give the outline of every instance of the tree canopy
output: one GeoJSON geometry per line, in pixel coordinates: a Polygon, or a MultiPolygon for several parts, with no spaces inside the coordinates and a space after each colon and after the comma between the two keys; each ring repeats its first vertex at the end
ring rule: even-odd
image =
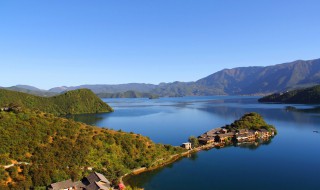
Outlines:
{"type": "Polygon", "coordinates": [[[313,87],[302,89],[290,91],[283,93],[277,93],[270,95],[264,97],[259,99],[259,102],[269,102],[288,103],[293,103],[312,104],[319,104],[320,102],[320,85],[318,85],[313,87]]]}

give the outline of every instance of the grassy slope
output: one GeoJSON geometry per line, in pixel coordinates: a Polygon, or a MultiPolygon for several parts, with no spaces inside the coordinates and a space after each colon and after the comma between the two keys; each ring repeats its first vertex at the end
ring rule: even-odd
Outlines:
{"type": "Polygon", "coordinates": [[[132,169],[144,166],[151,166],[154,161],[184,151],[182,148],[173,147],[169,145],[154,144],[149,138],[140,135],[121,132],[89,126],[85,124],[66,119],[55,117],[54,115],[38,112],[23,111],[18,113],[8,112],[0,112],[0,157],[3,165],[12,160],[28,162],[32,165],[22,167],[23,170],[19,172],[19,168],[14,167],[5,171],[0,166],[0,189],[11,187],[12,189],[27,188],[34,186],[43,186],[58,181],[70,178],[79,179],[90,171],[85,170],[85,167],[93,167],[95,171],[105,174],[108,179],[114,182],[122,175],[132,169]],[[7,180],[14,180],[6,186],[4,185],[7,180]]]}
{"type": "Polygon", "coordinates": [[[91,91],[87,89],[81,89],[67,92],[64,94],[47,98],[48,97],[40,97],[20,92],[17,92],[8,90],[0,89],[0,106],[8,105],[11,103],[18,105],[24,108],[28,108],[34,110],[39,110],[44,112],[51,113],[57,115],[69,114],[92,113],[104,112],[108,112],[113,111],[111,107],[105,103],[91,91]]]}
{"type": "Polygon", "coordinates": [[[290,91],[282,94],[274,94],[267,96],[264,97],[258,100],[261,102],[270,102],[289,103],[294,103],[313,104],[319,104],[320,102],[320,85],[319,85],[312,87],[303,89],[290,91]]]}

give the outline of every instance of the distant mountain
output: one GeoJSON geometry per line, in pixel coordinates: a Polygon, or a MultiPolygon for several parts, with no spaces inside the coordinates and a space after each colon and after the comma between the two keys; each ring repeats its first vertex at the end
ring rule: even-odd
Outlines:
{"type": "Polygon", "coordinates": [[[287,63],[264,67],[242,67],[230,69],[225,69],[194,82],[187,82],[189,83],[182,82],[164,83],[159,85],[150,92],[163,96],[197,96],[220,95],[247,95],[268,94],[280,91],[285,91],[298,88],[312,86],[320,83],[320,59],[315,60],[305,61],[300,60],[288,63],[287,63]]]}
{"type": "Polygon", "coordinates": [[[11,91],[11,90],[0,89],[0,106],[7,106],[12,104],[33,110],[39,110],[44,112],[51,113],[57,115],[73,114],[90,113],[109,112],[113,111],[111,107],[104,102],[91,91],[87,89],[83,89],[71,91],[65,93],[57,96],[49,97],[41,97],[28,94],[20,92],[11,91]]]}
{"type": "Polygon", "coordinates": [[[51,96],[57,95],[58,93],[51,92],[44,90],[39,89],[35,87],[26,85],[15,85],[17,86],[7,87],[0,87],[0,88],[14,91],[26,93],[38,96],[50,97],[51,96]]]}
{"type": "Polygon", "coordinates": [[[110,93],[98,93],[97,96],[101,98],[156,98],[157,96],[157,95],[149,93],[142,93],[135,91],[125,91],[127,92],[110,93]]]}
{"type": "Polygon", "coordinates": [[[320,83],[320,58],[315,60],[305,61],[300,60],[288,63],[280,64],[272,66],[262,67],[243,67],[231,69],[227,69],[220,71],[202,79],[198,80],[196,83],[202,86],[206,86],[208,89],[212,88],[219,89],[228,94],[234,95],[251,94],[263,94],[284,91],[301,87],[306,87],[315,85],[320,83]]]}
{"type": "Polygon", "coordinates": [[[62,87],[57,87],[49,89],[48,92],[56,93],[60,93],[64,92],[68,90],[68,87],[64,86],[60,86],[62,87]]]}
{"type": "Polygon", "coordinates": [[[24,89],[34,91],[45,91],[43,90],[42,90],[33,86],[27,85],[15,85],[17,86],[13,86],[15,87],[24,89]]]}
{"type": "MultiPolygon", "coordinates": [[[[212,74],[195,82],[183,82],[161,83],[157,85],[141,83],[135,83],[112,85],[85,85],[70,87],[59,87],[53,88],[48,91],[27,91],[23,91],[27,93],[40,95],[45,96],[49,96],[53,94],[61,93],[66,91],[85,88],[92,90],[95,94],[112,93],[123,93],[127,91],[133,91],[141,93],[149,93],[161,96],[198,96],[221,95],[257,95],[268,94],[281,91],[285,91],[304,87],[308,87],[320,84],[320,59],[306,61],[298,60],[293,62],[264,67],[242,67],[230,69],[225,69],[212,74]]],[[[17,91],[22,91],[20,87],[17,91]]]]}
{"type": "Polygon", "coordinates": [[[259,99],[259,102],[267,102],[286,103],[293,103],[312,104],[320,104],[320,85],[318,85],[313,87],[302,89],[290,91],[283,93],[276,93],[259,99]]]}
{"type": "Polygon", "coordinates": [[[131,91],[145,92],[149,92],[157,86],[152,84],[138,83],[128,83],[128,84],[108,85],[104,84],[98,85],[84,85],[69,87],[59,87],[50,89],[50,90],[48,91],[62,93],[60,92],[84,88],[92,90],[93,92],[97,94],[102,93],[116,93],[128,91],[133,90],[131,91]]]}

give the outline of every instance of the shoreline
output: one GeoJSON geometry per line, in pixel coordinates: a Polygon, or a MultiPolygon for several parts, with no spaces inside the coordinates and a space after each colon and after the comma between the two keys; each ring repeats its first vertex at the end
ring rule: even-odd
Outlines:
{"type": "Polygon", "coordinates": [[[202,150],[205,150],[215,148],[215,144],[210,144],[206,145],[203,145],[193,149],[187,151],[182,153],[173,155],[168,158],[169,159],[164,160],[164,158],[154,162],[162,161],[164,161],[154,166],[147,168],[148,167],[143,167],[132,170],[131,172],[124,175],[119,178],[120,183],[124,184],[125,186],[130,185],[127,181],[127,178],[129,178],[132,176],[138,175],[142,173],[158,169],[159,168],[166,166],[172,163],[173,163],[179,159],[184,157],[190,154],[198,152],[202,150]]]}

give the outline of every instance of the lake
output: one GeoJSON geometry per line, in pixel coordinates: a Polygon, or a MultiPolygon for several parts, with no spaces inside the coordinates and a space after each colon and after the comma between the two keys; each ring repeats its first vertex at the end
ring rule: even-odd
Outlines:
{"type": "Polygon", "coordinates": [[[149,137],[156,143],[179,145],[187,140],[190,135],[197,136],[211,129],[229,124],[238,119],[245,113],[256,112],[262,115],[267,123],[274,125],[279,133],[269,142],[258,146],[236,147],[232,146],[219,149],[213,149],[196,153],[187,158],[183,158],[165,167],[138,175],[129,179],[130,184],[150,190],[191,189],[278,189],[320,189],[320,132],[320,117],[319,105],[269,104],[262,104],[257,102],[258,97],[234,96],[214,96],[210,97],[191,97],[150,99],[102,99],[115,109],[114,113],[77,115],[73,119],[93,125],[142,134],[149,137]],[[292,106],[289,110],[287,106],[292,106]]]}

